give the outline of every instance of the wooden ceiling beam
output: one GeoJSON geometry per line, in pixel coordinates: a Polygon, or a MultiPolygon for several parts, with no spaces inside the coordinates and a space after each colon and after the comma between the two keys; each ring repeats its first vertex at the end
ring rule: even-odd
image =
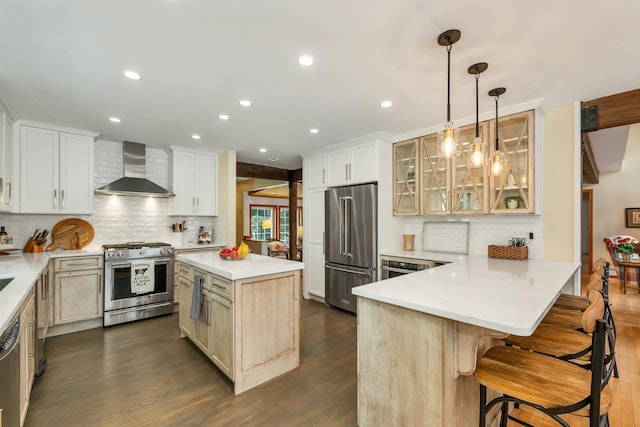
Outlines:
{"type": "Polygon", "coordinates": [[[236,177],[270,179],[274,180],[287,181],[289,180],[289,171],[290,170],[261,165],[238,162],[236,164],[236,177]]]}
{"type": "Polygon", "coordinates": [[[640,123],[640,89],[629,91],[588,101],[582,102],[580,107],[583,109],[590,107],[597,107],[598,122],[597,129],[605,129],[615,127],[640,123]]]}
{"type": "Polygon", "coordinates": [[[583,183],[595,184],[599,183],[599,170],[595,158],[590,138],[588,133],[582,133],[582,161],[583,179],[583,183]]]}

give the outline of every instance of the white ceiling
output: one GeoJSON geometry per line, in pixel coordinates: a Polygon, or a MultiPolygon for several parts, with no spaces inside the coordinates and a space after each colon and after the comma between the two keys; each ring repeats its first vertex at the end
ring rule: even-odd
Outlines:
{"type": "Polygon", "coordinates": [[[495,0],[491,2],[407,0],[237,0],[231,1],[209,0],[1,0],[0,5],[0,89],[13,117],[101,132],[103,139],[118,141],[129,140],[160,147],[171,145],[237,150],[237,160],[290,169],[301,167],[300,153],[379,131],[397,135],[443,123],[446,117],[446,49],[435,41],[441,32],[454,27],[462,31],[462,38],[452,49],[452,118],[455,124],[474,118],[474,78],[467,73],[468,65],[485,60],[490,67],[480,78],[480,112],[492,113],[494,104],[486,91],[499,85],[508,88],[499,105],[508,106],[543,98],[547,108],[575,101],[592,99],[638,88],[639,57],[636,44],[640,37],[640,2],[636,0],[495,0]],[[312,54],[317,62],[309,69],[296,63],[300,54],[312,54]],[[138,70],[144,78],[136,83],[122,77],[124,69],[138,70]],[[387,110],[378,105],[386,98],[395,103],[387,110]],[[245,97],[254,103],[247,109],[237,102],[245,97]],[[122,118],[118,125],[108,122],[110,115],[122,118]],[[203,135],[198,143],[190,139],[192,132],[203,135]],[[230,121],[218,120],[219,113],[230,114],[230,121]],[[308,133],[313,126],[321,131],[316,135],[308,133]],[[269,150],[259,154],[260,146],[269,150]]]}

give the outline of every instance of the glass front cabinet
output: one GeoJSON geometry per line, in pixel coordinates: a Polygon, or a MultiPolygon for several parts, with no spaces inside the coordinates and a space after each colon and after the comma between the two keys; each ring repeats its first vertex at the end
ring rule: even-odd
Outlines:
{"type": "MultiPolygon", "coordinates": [[[[529,111],[499,118],[499,146],[504,158],[496,175],[486,161],[475,164],[472,157],[475,134],[475,124],[460,128],[460,155],[451,158],[441,157],[438,153],[437,133],[394,144],[393,157],[394,197],[394,215],[501,214],[525,214],[534,212],[533,187],[533,147],[534,111],[529,111]]],[[[480,122],[479,135],[488,145],[483,159],[491,159],[495,149],[495,120],[480,122]]]]}
{"type": "Polygon", "coordinates": [[[394,144],[393,155],[394,195],[393,208],[393,215],[418,215],[419,211],[418,187],[417,183],[420,175],[418,169],[418,163],[419,139],[414,139],[394,144]]]}
{"type": "MultiPolygon", "coordinates": [[[[504,214],[534,213],[534,194],[533,187],[534,155],[533,151],[534,129],[534,117],[533,110],[503,117],[498,120],[499,126],[498,135],[500,151],[505,155],[498,175],[490,173],[491,189],[491,201],[490,212],[504,214]]],[[[491,120],[490,125],[492,141],[495,141],[495,120],[491,120]]]]}

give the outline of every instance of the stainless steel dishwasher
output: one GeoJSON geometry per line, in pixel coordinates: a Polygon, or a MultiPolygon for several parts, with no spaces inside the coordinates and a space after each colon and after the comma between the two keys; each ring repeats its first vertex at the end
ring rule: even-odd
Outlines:
{"type": "Polygon", "coordinates": [[[20,410],[19,406],[20,386],[20,353],[19,336],[20,328],[19,315],[17,315],[10,323],[6,331],[0,337],[0,381],[1,385],[0,390],[0,424],[4,427],[20,427],[20,410]]]}

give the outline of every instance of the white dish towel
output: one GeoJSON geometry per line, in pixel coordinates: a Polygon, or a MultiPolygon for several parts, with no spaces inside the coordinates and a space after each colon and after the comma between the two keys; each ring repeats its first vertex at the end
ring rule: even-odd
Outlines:
{"type": "Polygon", "coordinates": [[[140,294],[154,291],[155,277],[154,260],[140,260],[131,262],[131,292],[134,294],[140,294]]]}

